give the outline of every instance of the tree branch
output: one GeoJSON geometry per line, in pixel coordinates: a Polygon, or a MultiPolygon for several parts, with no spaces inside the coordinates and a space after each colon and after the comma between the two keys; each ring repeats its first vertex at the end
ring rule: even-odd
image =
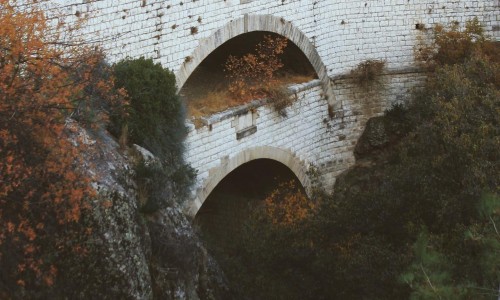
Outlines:
{"type": "MultiPolygon", "coordinates": [[[[430,280],[430,279],[424,269],[421,263],[420,262],[420,267],[424,275],[425,276],[428,283],[434,292],[437,293],[437,291],[430,280]]],[[[439,299],[441,299],[440,295],[437,295],[439,299]]]]}
{"type": "Polygon", "coordinates": [[[494,228],[497,235],[500,236],[499,232],[494,221],[491,217],[490,215],[489,218],[490,219],[492,223],[494,228]]]}

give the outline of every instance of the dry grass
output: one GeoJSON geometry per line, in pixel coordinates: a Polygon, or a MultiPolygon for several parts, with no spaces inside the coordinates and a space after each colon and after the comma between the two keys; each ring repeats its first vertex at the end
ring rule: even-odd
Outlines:
{"type": "Polygon", "coordinates": [[[288,85],[305,83],[317,78],[315,75],[309,74],[311,75],[291,74],[285,74],[284,76],[280,76],[278,80],[281,85],[288,85]]]}
{"type": "MultiPolygon", "coordinates": [[[[188,117],[196,119],[203,116],[208,116],[225,110],[229,108],[241,105],[256,99],[244,98],[236,99],[229,94],[228,89],[228,83],[224,80],[220,80],[218,84],[214,85],[210,80],[203,82],[198,81],[196,87],[184,91],[184,97],[186,101],[188,110],[188,117]]],[[[268,97],[273,98],[277,94],[281,95],[277,101],[271,101],[273,106],[276,106],[277,110],[281,113],[285,107],[289,105],[289,101],[283,101],[283,95],[284,87],[293,84],[308,82],[314,79],[315,75],[307,75],[285,74],[277,79],[271,86],[268,91],[262,91],[262,97],[268,97]],[[276,91],[280,91],[278,94],[276,91]]]]}
{"type": "Polygon", "coordinates": [[[277,112],[283,117],[287,117],[286,108],[293,104],[295,100],[290,94],[284,85],[279,85],[281,86],[276,86],[271,88],[267,90],[269,101],[269,105],[277,112]]]}
{"type": "Polygon", "coordinates": [[[354,69],[350,73],[353,82],[364,89],[368,89],[372,85],[377,82],[377,79],[381,74],[385,66],[385,61],[379,60],[368,60],[361,63],[354,69]]]}
{"type": "Polygon", "coordinates": [[[210,91],[204,95],[199,97],[193,98],[188,99],[188,113],[189,117],[199,118],[198,117],[211,115],[215,113],[223,111],[231,107],[239,105],[245,103],[233,99],[229,96],[227,91],[210,91]]]}

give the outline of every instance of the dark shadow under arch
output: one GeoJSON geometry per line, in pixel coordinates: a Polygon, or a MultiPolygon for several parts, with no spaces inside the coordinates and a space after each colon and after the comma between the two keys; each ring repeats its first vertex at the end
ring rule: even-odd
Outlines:
{"type": "Polygon", "coordinates": [[[243,195],[248,198],[259,199],[263,200],[268,195],[281,183],[285,182],[294,181],[299,189],[304,190],[299,180],[292,170],[282,163],[271,159],[257,159],[243,164],[231,172],[219,182],[204,202],[202,206],[197,213],[195,219],[199,218],[203,215],[209,219],[215,209],[235,213],[234,209],[246,209],[247,202],[238,202],[238,196],[243,195]],[[216,203],[218,199],[221,195],[230,196],[234,196],[234,199],[230,199],[224,203],[216,203]]]}
{"type": "MultiPolygon", "coordinates": [[[[248,54],[252,54],[256,55],[255,50],[258,44],[264,41],[267,36],[273,39],[284,38],[280,35],[272,32],[262,31],[255,31],[239,35],[227,41],[216,49],[205,58],[192,73],[185,83],[179,93],[188,104],[188,107],[194,106],[205,107],[205,99],[209,99],[216,102],[225,97],[230,85],[229,74],[225,72],[226,64],[231,56],[240,58],[248,54]],[[203,104],[193,104],[201,101],[203,104]]],[[[305,54],[294,43],[287,39],[288,43],[283,53],[278,56],[283,65],[274,75],[277,81],[284,86],[291,84],[295,84],[307,82],[317,78],[317,74],[305,54]]]]}
{"type": "Polygon", "coordinates": [[[259,159],[269,159],[280,163],[287,167],[297,178],[306,191],[309,192],[310,182],[307,172],[308,168],[305,163],[296,156],[289,150],[266,146],[259,146],[243,150],[231,158],[221,159],[220,165],[209,170],[208,178],[203,181],[197,191],[195,198],[188,203],[185,209],[187,215],[194,217],[207,198],[220,182],[229,174],[244,164],[259,159]]]}

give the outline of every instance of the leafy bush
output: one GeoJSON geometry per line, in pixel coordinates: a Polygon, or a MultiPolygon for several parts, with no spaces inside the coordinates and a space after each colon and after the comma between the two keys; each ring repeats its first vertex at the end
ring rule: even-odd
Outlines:
{"type": "Polygon", "coordinates": [[[241,57],[229,56],[225,64],[225,68],[226,76],[229,80],[229,94],[234,98],[244,100],[255,99],[267,97],[271,107],[275,109],[281,116],[286,117],[286,113],[285,108],[291,105],[293,101],[287,89],[277,76],[279,71],[284,65],[281,59],[281,55],[283,54],[288,43],[287,39],[283,37],[274,37],[266,35],[262,41],[256,45],[255,53],[248,53],[241,57]]]}
{"type": "Polygon", "coordinates": [[[124,117],[113,115],[112,119],[113,123],[111,129],[114,134],[118,136],[123,126],[127,125],[129,134],[129,142],[143,146],[156,155],[169,162],[176,160],[182,152],[182,141],[186,133],[184,113],[181,101],[176,93],[175,77],[172,72],[162,67],[159,63],[155,64],[151,59],[140,58],[133,60],[129,59],[121,61],[114,65],[115,84],[117,88],[124,88],[130,98],[130,104],[127,111],[129,116],[124,117]]]}
{"type": "Polygon", "coordinates": [[[264,206],[265,216],[268,217],[270,222],[275,225],[282,226],[293,226],[308,218],[314,211],[316,206],[315,202],[310,201],[302,190],[295,185],[299,184],[294,180],[282,183],[264,200],[264,206]]]}
{"type": "Polygon", "coordinates": [[[101,49],[86,54],[82,58],[82,62],[69,69],[73,81],[82,83],[82,90],[72,98],[72,104],[74,108],[69,114],[73,119],[77,120],[79,124],[88,128],[102,127],[109,123],[109,112],[111,112],[116,116],[124,117],[126,113],[125,108],[128,104],[124,90],[114,88],[114,80],[111,67],[105,60],[105,56],[101,49]]]}
{"type": "Polygon", "coordinates": [[[280,58],[288,44],[288,40],[283,37],[279,37],[273,38],[267,34],[262,41],[255,47],[255,53],[249,53],[241,57],[230,56],[225,64],[225,71],[230,82],[229,91],[234,97],[238,98],[253,99],[265,96],[265,91],[275,80],[276,72],[284,66],[280,58]]]}
{"type": "MultiPolygon", "coordinates": [[[[338,278],[351,278],[341,289],[351,288],[350,297],[359,298],[368,295],[373,298],[406,298],[412,295],[418,299],[422,288],[429,288],[426,292],[435,296],[444,295],[432,291],[421,268],[408,268],[419,264],[423,252],[414,257],[409,247],[417,241],[424,227],[431,239],[432,252],[445,256],[448,260],[437,263],[426,271],[438,277],[440,273],[447,272],[447,281],[434,282],[445,286],[456,292],[463,288],[463,295],[479,299],[484,290],[491,294],[498,286],[498,270],[490,271],[496,260],[481,253],[500,253],[499,244],[490,244],[494,225],[478,215],[476,207],[481,203],[485,191],[498,196],[500,182],[499,129],[500,119],[499,66],[495,58],[485,54],[478,44],[476,49],[468,58],[451,65],[449,60],[436,60],[437,65],[422,91],[415,93],[407,113],[402,113],[397,109],[385,114],[386,132],[395,124],[402,134],[400,141],[389,153],[383,153],[372,159],[372,167],[361,167],[355,168],[338,179],[333,199],[320,210],[320,232],[329,232],[333,235],[328,244],[338,246],[343,236],[349,241],[355,237],[355,242],[350,244],[349,259],[335,260],[337,268],[347,268],[347,273],[338,278]],[[478,232],[474,237],[479,240],[481,233],[491,232],[479,243],[465,236],[474,227],[478,232]],[[401,273],[413,275],[412,285],[404,285],[398,279],[401,273]],[[369,271],[362,265],[370,265],[369,271]]],[[[495,223],[499,222],[498,213],[491,216],[495,223]]],[[[479,44],[487,41],[478,40],[479,44]]]]}
{"type": "Polygon", "coordinates": [[[144,211],[151,212],[167,205],[169,198],[175,197],[181,200],[187,193],[190,185],[195,175],[194,170],[185,164],[182,156],[183,148],[183,140],[187,132],[184,121],[185,117],[183,106],[177,94],[174,74],[159,64],[154,64],[151,59],[140,58],[133,60],[127,59],[114,65],[114,74],[117,88],[124,88],[130,98],[130,104],[127,109],[127,115],[112,115],[111,131],[118,136],[123,129],[127,129],[129,134],[129,142],[143,146],[160,158],[160,164],[145,164],[140,158],[136,168],[136,179],[143,191],[143,195],[148,195],[148,199],[143,206],[144,211]],[[165,188],[171,185],[175,186],[167,192],[165,188]]]}
{"type": "MultiPolygon", "coordinates": [[[[96,195],[90,184],[90,179],[82,169],[85,147],[75,136],[80,133],[77,126],[67,118],[79,108],[91,105],[90,94],[84,90],[93,85],[95,94],[107,95],[112,82],[109,78],[92,78],[100,83],[94,85],[87,80],[98,67],[99,54],[71,39],[75,29],[63,23],[56,27],[34,0],[23,1],[29,8],[19,6],[17,1],[0,0],[0,208],[0,299],[23,298],[53,298],[65,264],[85,253],[86,247],[83,242],[88,235],[81,223],[82,215],[89,212],[89,200],[96,195]]],[[[53,15],[57,18],[65,18],[61,15],[53,15]]]]}
{"type": "Polygon", "coordinates": [[[416,61],[426,67],[432,69],[437,66],[458,64],[469,60],[479,52],[487,56],[495,61],[500,61],[500,55],[498,49],[498,44],[486,37],[480,23],[477,18],[475,18],[466,22],[464,30],[460,30],[459,23],[455,22],[448,26],[437,25],[433,30],[433,37],[432,42],[426,43],[421,38],[416,54],[416,61]]]}

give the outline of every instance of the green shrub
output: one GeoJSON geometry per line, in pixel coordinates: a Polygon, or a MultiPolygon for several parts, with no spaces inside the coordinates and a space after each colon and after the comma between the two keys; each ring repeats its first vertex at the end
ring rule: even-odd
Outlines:
{"type": "Polygon", "coordinates": [[[123,126],[128,125],[129,142],[141,145],[163,160],[171,161],[176,159],[182,153],[182,141],[186,133],[184,111],[176,89],[175,77],[173,73],[159,64],[154,64],[151,59],[140,58],[133,60],[128,59],[121,61],[114,65],[115,84],[117,88],[125,88],[130,98],[127,117],[112,116],[112,132],[118,137],[123,126]]]}
{"type": "Polygon", "coordinates": [[[125,100],[125,95],[113,86],[112,68],[106,61],[104,53],[100,50],[97,50],[88,54],[82,59],[82,63],[73,68],[70,68],[71,74],[74,81],[83,85],[82,91],[73,100],[74,110],[72,110],[70,116],[86,128],[105,127],[109,120],[108,112],[112,112],[117,116],[123,116],[125,112],[124,106],[125,100]]]}
{"type": "Polygon", "coordinates": [[[127,109],[127,115],[112,115],[110,129],[117,137],[122,135],[122,131],[128,131],[128,140],[121,136],[119,140],[126,140],[146,148],[161,160],[159,164],[146,164],[140,159],[135,168],[136,178],[141,194],[147,196],[142,208],[144,212],[151,212],[163,207],[173,198],[182,199],[186,196],[188,189],[194,178],[195,174],[192,168],[185,164],[182,156],[183,148],[183,140],[187,132],[185,125],[185,112],[180,99],[177,94],[175,77],[172,72],[164,68],[159,64],[154,64],[151,59],[140,58],[133,60],[127,59],[114,64],[115,88],[124,88],[128,94],[130,103],[127,109]]]}
{"type": "Polygon", "coordinates": [[[448,26],[436,25],[433,29],[434,38],[431,43],[425,42],[421,36],[416,48],[416,59],[419,64],[431,70],[437,66],[460,64],[465,62],[478,54],[488,57],[489,59],[500,63],[500,58],[499,43],[491,40],[485,34],[478,19],[475,18],[466,22],[464,30],[460,30],[459,23],[455,22],[448,26]]]}

